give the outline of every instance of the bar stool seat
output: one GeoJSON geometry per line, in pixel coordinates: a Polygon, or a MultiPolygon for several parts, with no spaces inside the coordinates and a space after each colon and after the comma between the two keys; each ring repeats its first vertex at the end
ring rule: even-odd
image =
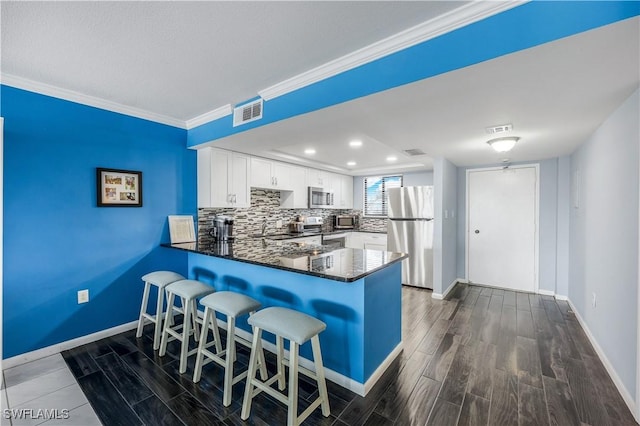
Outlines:
{"type": "Polygon", "coordinates": [[[288,406],[287,426],[297,426],[306,419],[319,405],[325,418],[330,415],[330,410],[320,346],[318,334],[326,329],[326,324],[319,320],[306,314],[291,309],[278,307],[269,307],[250,316],[248,321],[254,328],[254,334],[241,416],[242,420],[247,420],[249,416],[253,397],[264,391],[288,406]],[[262,352],[261,336],[262,329],[276,335],[277,367],[277,374],[264,382],[255,377],[258,357],[262,352]],[[317,381],[319,396],[316,400],[312,402],[304,412],[298,416],[298,376],[299,372],[317,381]],[[299,359],[299,346],[303,344],[311,339],[315,372],[298,365],[299,359]],[[289,365],[289,383],[288,396],[271,387],[272,383],[278,382],[278,389],[282,391],[285,387],[285,365],[289,365]],[[290,341],[290,358],[288,362],[284,359],[284,338],[290,341]]]}
{"type": "Polygon", "coordinates": [[[165,288],[167,295],[167,318],[164,324],[159,355],[164,356],[166,352],[168,341],[177,339],[181,341],[181,352],[179,370],[181,374],[186,372],[187,362],[187,357],[197,352],[197,349],[188,351],[190,334],[194,334],[194,340],[198,341],[199,335],[198,325],[200,321],[198,318],[197,299],[214,292],[213,287],[196,280],[191,280],[185,279],[168,284],[165,288]],[[184,313],[183,322],[172,328],[174,311],[184,313]],[[182,310],[174,305],[174,301],[176,295],[182,299],[182,310]],[[182,332],[179,332],[180,327],[182,332]]]}
{"type": "MultiPolygon", "coordinates": [[[[197,383],[200,379],[203,365],[213,361],[225,368],[223,399],[223,406],[230,406],[232,398],[232,386],[247,376],[247,371],[233,376],[236,354],[235,343],[240,343],[251,349],[251,342],[235,334],[236,318],[246,314],[252,315],[261,305],[259,301],[245,295],[229,291],[222,291],[209,294],[201,299],[200,303],[205,307],[205,311],[197,355],[193,381],[197,383]],[[216,311],[227,316],[227,336],[226,349],[221,351],[220,339],[216,317],[216,311]],[[207,336],[209,327],[213,331],[214,341],[207,344],[207,336]],[[207,349],[215,344],[216,354],[207,349]],[[206,355],[207,359],[203,360],[206,355]]],[[[261,376],[263,380],[267,378],[266,364],[263,356],[259,359],[261,376]]]]}
{"type": "Polygon", "coordinates": [[[145,319],[155,324],[153,349],[156,350],[159,348],[162,328],[163,308],[164,300],[164,290],[165,286],[174,282],[186,279],[181,275],[171,271],[155,271],[142,276],[142,280],[145,284],[139,319],[138,322],[136,337],[141,337],[142,335],[145,319]],[[152,285],[158,287],[157,301],[156,306],[156,314],[152,315],[147,313],[149,294],[152,285]]]}

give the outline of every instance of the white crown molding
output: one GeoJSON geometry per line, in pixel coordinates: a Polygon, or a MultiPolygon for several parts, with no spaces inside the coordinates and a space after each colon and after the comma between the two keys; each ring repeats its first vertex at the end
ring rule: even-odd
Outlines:
{"type": "Polygon", "coordinates": [[[293,91],[352,69],[380,58],[407,48],[502,12],[523,4],[529,0],[515,0],[513,1],[474,1],[423,23],[415,26],[358,50],[262,90],[257,93],[267,101],[293,91]]]}
{"type": "Polygon", "coordinates": [[[233,110],[232,105],[228,104],[193,118],[186,121],[186,128],[191,129],[206,123],[213,121],[231,114],[233,110]]]}
{"type": "Polygon", "coordinates": [[[0,76],[0,82],[5,85],[41,94],[106,110],[171,126],[186,129],[186,125],[184,121],[171,117],[128,106],[111,101],[69,90],[17,76],[4,73],[0,76]]]}

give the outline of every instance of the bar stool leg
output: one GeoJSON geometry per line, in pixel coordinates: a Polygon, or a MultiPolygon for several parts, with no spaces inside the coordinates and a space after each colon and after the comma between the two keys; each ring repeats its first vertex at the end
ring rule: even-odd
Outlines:
{"type": "Polygon", "coordinates": [[[223,405],[226,407],[231,404],[233,372],[233,367],[235,359],[236,350],[235,343],[235,317],[229,316],[227,318],[227,338],[225,364],[224,384],[223,397],[223,405]]]}
{"type": "Polygon", "coordinates": [[[211,311],[209,307],[205,308],[203,321],[205,325],[202,327],[201,334],[198,349],[196,356],[196,360],[193,381],[195,383],[199,382],[201,377],[202,367],[204,355],[203,351],[206,344],[206,337],[208,329],[209,319],[211,315],[211,311]]]}
{"type": "Polygon", "coordinates": [[[316,335],[311,338],[312,349],[315,367],[315,371],[317,379],[317,383],[320,397],[322,398],[321,407],[323,416],[328,417],[330,414],[330,410],[327,390],[321,352],[319,340],[319,336],[316,335]]]}
{"type": "Polygon", "coordinates": [[[144,315],[146,312],[149,295],[150,289],[151,284],[149,282],[145,282],[145,286],[143,292],[143,296],[137,330],[136,337],[141,338],[144,324],[144,315]]]}
{"type": "Polygon", "coordinates": [[[221,340],[219,332],[216,314],[216,310],[212,310],[212,314],[210,316],[210,327],[211,327],[215,342],[215,346],[216,354],[220,354],[222,351],[221,340]]]}
{"type": "Polygon", "coordinates": [[[199,339],[199,326],[197,318],[198,317],[197,300],[193,298],[192,303],[191,310],[193,325],[194,335],[194,339],[197,343],[199,339]]]}
{"type": "Polygon", "coordinates": [[[278,387],[281,391],[285,389],[285,379],[284,356],[284,346],[283,337],[279,336],[276,336],[276,341],[277,363],[278,387]]]}
{"type": "Polygon", "coordinates": [[[154,340],[153,349],[156,350],[159,348],[161,336],[163,320],[163,312],[164,292],[162,288],[158,287],[157,301],[156,312],[156,321],[154,333],[154,340]]]}
{"type": "Polygon", "coordinates": [[[299,346],[296,342],[290,341],[290,345],[289,376],[288,406],[287,426],[298,426],[298,352],[299,346]]]}
{"type": "Polygon", "coordinates": [[[187,358],[189,342],[189,338],[191,330],[191,323],[188,316],[192,315],[192,304],[189,300],[184,308],[184,315],[183,328],[181,350],[180,362],[179,367],[179,373],[182,374],[186,372],[187,362],[187,358]]]}
{"type": "Polygon", "coordinates": [[[257,353],[262,352],[261,341],[261,329],[257,327],[254,330],[251,353],[249,363],[248,371],[246,379],[246,384],[241,415],[241,420],[247,420],[250,414],[251,404],[253,397],[253,379],[255,378],[257,366],[257,353]]]}
{"type": "Polygon", "coordinates": [[[161,356],[165,356],[166,352],[168,340],[168,328],[173,322],[173,312],[174,308],[173,304],[174,302],[175,296],[172,292],[167,292],[167,314],[169,317],[164,323],[159,354],[161,356]]]}

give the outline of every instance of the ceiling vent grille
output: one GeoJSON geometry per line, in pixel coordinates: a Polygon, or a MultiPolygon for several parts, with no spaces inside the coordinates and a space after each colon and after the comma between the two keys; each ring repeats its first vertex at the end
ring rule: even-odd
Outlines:
{"type": "Polygon", "coordinates": [[[420,149],[408,149],[403,151],[409,156],[416,156],[425,155],[426,153],[420,149]]]}
{"type": "Polygon", "coordinates": [[[495,134],[499,134],[511,131],[513,129],[513,125],[511,124],[506,124],[504,125],[500,125],[491,127],[487,127],[486,130],[487,134],[493,135],[495,134]]]}
{"type": "Polygon", "coordinates": [[[259,99],[250,103],[242,105],[238,107],[234,108],[233,123],[234,127],[245,124],[249,122],[257,120],[262,118],[263,112],[263,99],[259,99]]]}

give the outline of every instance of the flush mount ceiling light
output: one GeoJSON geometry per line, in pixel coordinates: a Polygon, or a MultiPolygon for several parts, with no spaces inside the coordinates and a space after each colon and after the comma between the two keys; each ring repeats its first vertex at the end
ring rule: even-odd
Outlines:
{"type": "Polygon", "coordinates": [[[353,140],[349,142],[349,145],[352,147],[358,147],[362,146],[362,141],[360,140],[353,140]]]}
{"type": "Polygon", "coordinates": [[[304,153],[308,155],[312,155],[316,153],[316,150],[312,148],[309,148],[304,150],[304,153]]]}
{"type": "Polygon", "coordinates": [[[347,166],[355,166],[356,164],[356,162],[354,161],[349,161],[348,163],[347,161],[347,166]]]}
{"type": "Polygon", "coordinates": [[[508,137],[503,137],[490,140],[487,142],[495,151],[500,152],[508,152],[514,147],[516,142],[521,138],[513,136],[508,137]]]}
{"type": "Polygon", "coordinates": [[[397,157],[395,156],[388,156],[386,159],[387,161],[392,162],[397,160],[397,157]]]}

